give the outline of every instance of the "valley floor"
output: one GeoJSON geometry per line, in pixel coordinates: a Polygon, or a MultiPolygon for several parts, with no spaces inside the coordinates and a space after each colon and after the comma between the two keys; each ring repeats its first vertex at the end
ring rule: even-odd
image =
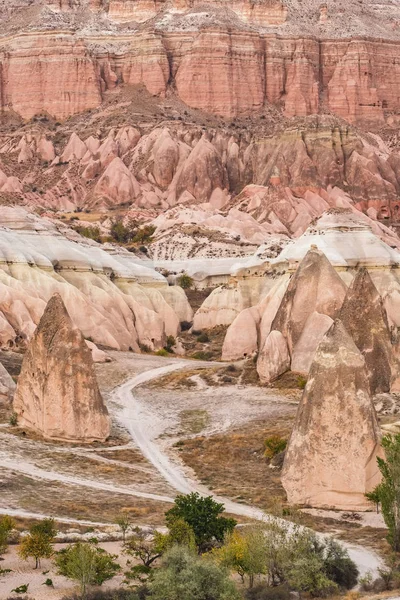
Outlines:
{"type": "MultiPolygon", "coordinates": [[[[278,472],[270,468],[263,456],[263,441],[270,433],[289,434],[299,398],[298,390],[271,389],[234,383],[242,367],[230,367],[223,386],[217,374],[228,367],[223,364],[113,352],[113,362],[96,366],[99,382],[113,419],[112,437],[107,443],[87,446],[48,443],[8,425],[7,414],[1,415],[0,432],[0,513],[12,513],[26,520],[33,516],[52,516],[64,520],[63,530],[94,531],[93,535],[117,534],[113,521],[121,511],[128,512],[134,524],[162,526],[164,513],[170,506],[176,494],[197,491],[215,495],[238,520],[267,519],[266,513],[284,499],[278,472]]],[[[349,547],[362,572],[379,567],[379,559],[375,551],[353,545],[354,540],[362,540],[368,546],[385,536],[378,516],[364,522],[350,523],[335,515],[307,514],[305,522],[319,530],[341,532],[351,543],[349,547]],[[373,535],[363,535],[371,530],[373,535]]],[[[51,572],[45,578],[41,573],[49,568],[47,563],[40,572],[32,571],[31,564],[17,561],[15,545],[0,564],[1,569],[10,568],[14,571],[0,577],[0,598],[6,597],[14,587],[28,582],[31,597],[56,600],[74,586],[51,572]],[[48,576],[54,580],[55,589],[41,585],[48,576]]],[[[112,550],[119,554],[120,542],[106,542],[114,545],[112,550]]],[[[120,576],[110,582],[111,587],[121,581],[120,576]]]]}

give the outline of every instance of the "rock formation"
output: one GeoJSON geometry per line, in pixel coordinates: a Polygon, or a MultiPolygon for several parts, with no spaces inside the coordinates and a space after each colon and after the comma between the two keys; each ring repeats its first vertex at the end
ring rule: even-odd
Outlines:
{"type": "Polygon", "coordinates": [[[16,386],[13,379],[4,366],[0,362],[0,404],[9,404],[11,403],[16,386]]]}
{"type": "Polygon", "coordinates": [[[383,302],[366,269],[361,267],[357,272],[348,290],[338,317],[352,338],[365,360],[367,374],[370,385],[371,394],[387,392],[392,388],[392,384],[398,389],[398,380],[400,373],[400,366],[394,355],[389,332],[386,314],[383,307],[383,302]]]}
{"type": "Polygon", "coordinates": [[[122,249],[116,248],[107,252],[100,246],[61,226],[57,226],[49,220],[29,213],[22,208],[2,206],[0,217],[0,347],[20,346],[24,347],[33,334],[48,301],[55,292],[59,292],[75,325],[95,343],[116,349],[140,351],[139,343],[154,349],[162,348],[168,335],[178,336],[181,321],[192,321],[192,311],[183,290],[176,287],[170,289],[165,278],[149,266],[136,262],[134,255],[122,249]]]}
{"type": "Polygon", "coordinates": [[[282,483],[291,504],[346,510],[368,510],[370,505],[363,495],[375,488],[380,479],[376,458],[380,453],[380,435],[376,414],[371,398],[364,359],[341,322],[336,320],[320,344],[314,358],[286,453],[282,475],[282,483]]]}
{"type": "Polygon", "coordinates": [[[291,369],[302,372],[307,373],[313,359],[314,353],[320,341],[331,325],[342,305],[346,292],[346,286],[323,253],[316,248],[311,248],[306,255],[290,281],[276,314],[271,323],[270,330],[260,351],[257,363],[257,370],[261,381],[269,382],[276,378],[289,368],[289,355],[291,360],[291,369]],[[275,351],[277,331],[281,334],[279,338],[279,353],[275,351]]]}
{"type": "Polygon", "coordinates": [[[59,295],[55,294],[50,300],[24,356],[23,362],[14,399],[14,409],[18,417],[18,425],[40,433],[45,438],[79,443],[83,442],[104,441],[110,434],[110,420],[96,381],[91,354],[79,329],[74,326],[59,295]]]}

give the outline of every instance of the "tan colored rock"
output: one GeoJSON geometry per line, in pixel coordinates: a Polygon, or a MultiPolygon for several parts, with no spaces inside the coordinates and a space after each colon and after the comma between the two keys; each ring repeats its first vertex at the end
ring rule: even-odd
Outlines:
{"type": "Polygon", "coordinates": [[[11,403],[16,386],[13,379],[4,366],[0,362],[0,407],[2,403],[7,405],[11,403]]]}
{"type": "Polygon", "coordinates": [[[96,381],[91,353],[79,329],[74,326],[59,295],[55,294],[49,302],[25,354],[14,400],[14,409],[17,414],[19,425],[40,433],[46,438],[71,442],[83,442],[104,441],[110,434],[110,420],[96,381]]]}
{"type": "Polygon", "coordinates": [[[268,336],[262,349],[259,353],[257,363],[257,371],[262,382],[267,383],[273,382],[275,380],[284,373],[290,369],[290,356],[287,343],[284,337],[280,331],[272,330],[268,336]]]}
{"type": "Polygon", "coordinates": [[[94,363],[104,363],[111,362],[112,359],[105,352],[99,348],[94,343],[89,340],[85,340],[86,344],[91,352],[92,359],[94,363]]]}
{"type": "Polygon", "coordinates": [[[280,306],[271,326],[271,330],[281,331],[287,341],[291,356],[295,346],[298,342],[305,327],[307,321],[311,314],[315,312],[322,314],[334,319],[341,307],[346,293],[346,287],[338,274],[322,252],[315,248],[311,248],[303,259],[292,278],[288,286],[280,306]]]}
{"type": "Polygon", "coordinates": [[[314,358],[286,453],[282,475],[282,483],[291,504],[346,510],[369,510],[370,504],[363,494],[374,489],[381,479],[376,459],[381,454],[379,426],[370,393],[364,359],[341,322],[337,319],[320,344],[314,358]]]}
{"type": "Polygon", "coordinates": [[[291,365],[291,370],[298,373],[307,374],[311,366],[314,357],[315,351],[321,341],[333,323],[333,320],[328,316],[314,311],[308,318],[298,341],[293,350],[291,365]]]}
{"type": "Polygon", "coordinates": [[[258,328],[261,318],[259,311],[256,307],[250,307],[239,313],[228,329],[225,337],[222,349],[222,360],[231,361],[237,360],[251,356],[258,350],[258,328]]]}
{"type": "Polygon", "coordinates": [[[392,383],[400,376],[400,366],[393,353],[386,315],[381,297],[373,283],[369,274],[365,268],[361,268],[357,272],[348,290],[339,314],[339,317],[366,361],[366,368],[372,394],[390,391],[392,383]]]}

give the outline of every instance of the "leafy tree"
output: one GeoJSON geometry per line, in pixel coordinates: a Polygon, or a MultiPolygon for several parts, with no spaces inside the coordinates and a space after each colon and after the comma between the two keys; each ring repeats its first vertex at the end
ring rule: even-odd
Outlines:
{"type": "Polygon", "coordinates": [[[133,537],[128,542],[125,546],[125,553],[126,553],[141,561],[141,564],[132,566],[125,574],[126,578],[128,582],[134,579],[145,582],[151,574],[153,565],[157,559],[161,557],[167,550],[176,545],[185,546],[194,551],[196,547],[194,533],[191,527],[182,519],[174,519],[169,526],[169,530],[167,534],[162,534],[156,531],[150,532],[145,532],[139,528],[135,528],[133,537]]]}
{"type": "Polygon", "coordinates": [[[52,542],[57,535],[57,530],[54,519],[50,518],[46,518],[41,521],[32,525],[30,528],[30,534],[41,534],[48,537],[52,542]]]}
{"type": "Polygon", "coordinates": [[[19,549],[19,554],[25,561],[30,557],[35,558],[35,569],[39,567],[41,558],[50,558],[53,553],[52,542],[53,544],[57,531],[54,519],[50,518],[46,518],[39,522],[32,525],[29,530],[29,534],[22,539],[19,549]]]}
{"type": "Polygon", "coordinates": [[[166,522],[169,527],[175,519],[183,519],[192,529],[194,533],[196,545],[200,554],[212,548],[216,542],[223,542],[225,534],[231,532],[236,525],[236,520],[220,516],[224,511],[224,505],[216,502],[211,496],[207,497],[200,496],[197,492],[186,495],[180,495],[176,497],[174,507],[166,513],[166,522]]]}
{"type": "Polygon", "coordinates": [[[178,277],[177,282],[180,287],[184,289],[189,289],[193,287],[194,281],[192,277],[191,277],[187,274],[182,274],[182,275],[178,277]]]}
{"type": "Polygon", "coordinates": [[[400,434],[395,435],[387,435],[382,438],[382,445],[385,451],[386,459],[378,457],[377,460],[379,469],[382,475],[382,481],[371,493],[367,494],[368,498],[378,504],[380,503],[383,516],[389,531],[388,540],[395,552],[400,551],[400,434]]]}
{"type": "Polygon", "coordinates": [[[24,560],[28,560],[29,556],[35,558],[35,569],[39,568],[41,563],[41,558],[50,558],[53,553],[52,540],[46,535],[42,533],[34,532],[25,536],[22,540],[19,547],[18,553],[24,560]]]}
{"type": "Polygon", "coordinates": [[[346,549],[333,539],[329,539],[325,545],[324,554],[324,571],[328,577],[342,588],[349,589],[353,588],[357,583],[359,572],[357,566],[350,558],[346,549]]]}
{"type": "Polygon", "coordinates": [[[174,546],[164,555],[162,566],[154,572],[153,580],[149,584],[152,600],[238,600],[240,596],[234,584],[230,579],[227,571],[211,561],[199,556],[182,546],[174,546]]]}
{"type": "Polygon", "coordinates": [[[110,234],[113,240],[119,243],[126,243],[130,241],[133,237],[134,233],[130,227],[125,226],[122,219],[116,219],[111,225],[110,230],[110,234]]]}
{"type": "Polygon", "coordinates": [[[7,515],[4,515],[0,520],[0,556],[6,552],[8,545],[10,533],[15,526],[15,523],[13,519],[7,515]]]}
{"type": "Polygon", "coordinates": [[[265,527],[261,525],[243,529],[241,532],[236,529],[226,537],[225,543],[221,548],[214,550],[214,555],[218,562],[228,568],[236,572],[241,578],[244,584],[247,577],[249,588],[253,587],[256,576],[266,573],[267,552],[266,543],[265,527]]]}
{"type": "Polygon", "coordinates": [[[112,578],[120,569],[120,565],[115,562],[115,556],[108,553],[94,544],[78,542],[56,553],[55,563],[58,569],[59,574],[63,575],[68,578],[79,582],[81,591],[82,598],[86,598],[87,587],[90,585],[102,585],[103,582],[112,578]]]}
{"type": "Polygon", "coordinates": [[[169,533],[159,540],[159,546],[165,550],[177,545],[185,546],[194,551],[196,547],[195,535],[191,526],[183,519],[177,518],[169,522],[169,533]]]}
{"type": "Polygon", "coordinates": [[[131,526],[130,520],[128,515],[121,513],[115,520],[115,522],[119,527],[122,533],[123,539],[123,544],[125,544],[126,536],[127,531],[128,531],[131,526]]]}
{"type": "Polygon", "coordinates": [[[152,225],[144,225],[144,226],[138,229],[137,229],[136,233],[133,238],[133,242],[138,243],[145,243],[145,242],[149,243],[153,241],[153,235],[156,229],[156,227],[152,225]]]}

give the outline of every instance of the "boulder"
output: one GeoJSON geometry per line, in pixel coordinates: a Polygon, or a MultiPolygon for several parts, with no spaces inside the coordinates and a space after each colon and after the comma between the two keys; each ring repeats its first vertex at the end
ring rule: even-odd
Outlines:
{"type": "Polygon", "coordinates": [[[336,320],[318,347],[298,410],[294,426],[286,453],[282,475],[282,483],[291,504],[346,510],[367,510],[371,507],[364,494],[373,490],[380,480],[376,457],[381,454],[379,427],[370,392],[365,360],[341,322],[336,320]]]}
{"type": "Polygon", "coordinates": [[[96,381],[91,353],[79,329],[74,326],[59,294],[54,294],[48,303],[38,326],[25,354],[14,399],[14,410],[18,417],[19,425],[40,433],[44,438],[77,443],[99,441],[104,441],[110,434],[110,420],[96,381]]]}
{"type": "Polygon", "coordinates": [[[361,268],[357,272],[347,292],[339,317],[365,359],[368,378],[370,383],[370,390],[372,394],[387,392],[391,389],[391,384],[399,377],[399,365],[393,353],[386,315],[381,297],[372,281],[368,272],[365,268],[361,268]]]}

